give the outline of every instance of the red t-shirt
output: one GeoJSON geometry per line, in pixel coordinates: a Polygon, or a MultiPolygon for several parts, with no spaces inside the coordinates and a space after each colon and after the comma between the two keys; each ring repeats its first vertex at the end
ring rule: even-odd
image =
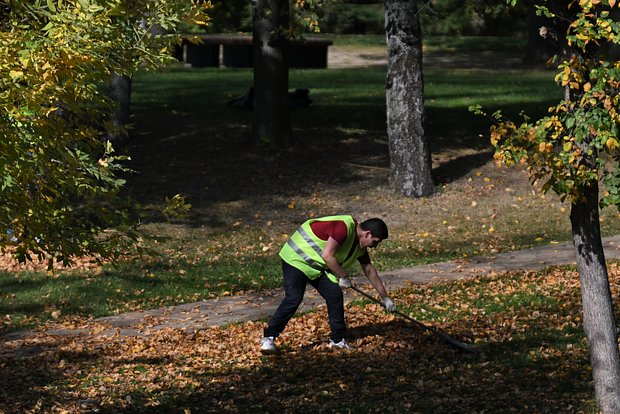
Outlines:
{"type": "MultiPolygon", "coordinates": [[[[340,246],[346,241],[347,235],[347,227],[345,222],[340,220],[334,221],[316,221],[310,224],[311,229],[316,236],[322,240],[327,240],[330,236],[337,241],[340,246]]],[[[371,262],[368,252],[366,252],[357,259],[362,264],[370,264],[371,262]]]]}

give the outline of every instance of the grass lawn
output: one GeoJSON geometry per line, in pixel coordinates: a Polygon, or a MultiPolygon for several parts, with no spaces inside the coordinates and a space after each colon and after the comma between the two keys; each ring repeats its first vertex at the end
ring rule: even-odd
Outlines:
{"type": "MultiPolygon", "coordinates": [[[[490,50],[506,52],[520,52],[524,47],[526,43],[524,39],[501,37],[457,36],[424,36],[423,51],[433,53],[469,52],[486,51],[490,50]]],[[[367,35],[345,34],[326,34],[320,33],[309,35],[309,37],[314,37],[325,38],[333,41],[333,47],[340,48],[347,50],[386,50],[386,39],[385,35],[367,35]]]]}

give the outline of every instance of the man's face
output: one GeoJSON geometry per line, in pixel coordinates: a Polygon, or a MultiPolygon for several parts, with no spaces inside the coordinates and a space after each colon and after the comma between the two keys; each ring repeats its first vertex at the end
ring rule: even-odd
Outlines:
{"type": "Polygon", "coordinates": [[[366,231],[365,230],[364,235],[360,241],[360,246],[362,249],[365,248],[374,248],[378,246],[378,245],[382,240],[382,239],[378,237],[374,237],[370,231],[366,231]]]}

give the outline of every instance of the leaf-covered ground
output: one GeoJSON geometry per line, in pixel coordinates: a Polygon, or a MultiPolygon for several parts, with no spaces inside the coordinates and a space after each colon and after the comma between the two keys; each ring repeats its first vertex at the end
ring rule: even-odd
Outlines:
{"type": "MultiPolygon", "coordinates": [[[[453,283],[415,286],[394,293],[399,308],[424,323],[438,327],[458,339],[476,344],[481,354],[467,354],[444,343],[441,339],[394,315],[386,314],[375,304],[353,303],[347,310],[351,341],[357,348],[353,352],[327,350],[328,327],[324,308],[294,318],[278,342],[282,351],[276,356],[264,356],[257,350],[264,323],[254,322],[213,328],[192,333],[175,330],[160,331],[144,337],[104,337],[95,333],[103,328],[90,320],[63,320],[63,326],[89,329],[93,335],[55,337],[44,334],[0,343],[0,412],[13,413],[166,413],[311,412],[452,413],[595,413],[587,347],[581,328],[578,275],[572,270],[553,269],[538,273],[500,275],[453,283]]],[[[620,272],[617,265],[610,265],[610,277],[616,301],[620,290],[620,272]]]]}

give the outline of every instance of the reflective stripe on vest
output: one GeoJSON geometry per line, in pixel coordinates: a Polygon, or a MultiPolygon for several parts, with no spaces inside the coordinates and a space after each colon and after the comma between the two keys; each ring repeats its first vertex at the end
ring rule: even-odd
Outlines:
{"type": "MultiPolygon", "coordinates": [[[[314,268],[318,269],[322,269],[322,264],[317,262],[311,258],[289,237],[287,243],[307,264],[314,268]]],[[[298,230],[302,236],[313,248],[319,255],[322,255],[322,250],[319,246],[315,244],[313,240],[306,238],[309,237],[305,231],[301,228],[298,230]]]]}

